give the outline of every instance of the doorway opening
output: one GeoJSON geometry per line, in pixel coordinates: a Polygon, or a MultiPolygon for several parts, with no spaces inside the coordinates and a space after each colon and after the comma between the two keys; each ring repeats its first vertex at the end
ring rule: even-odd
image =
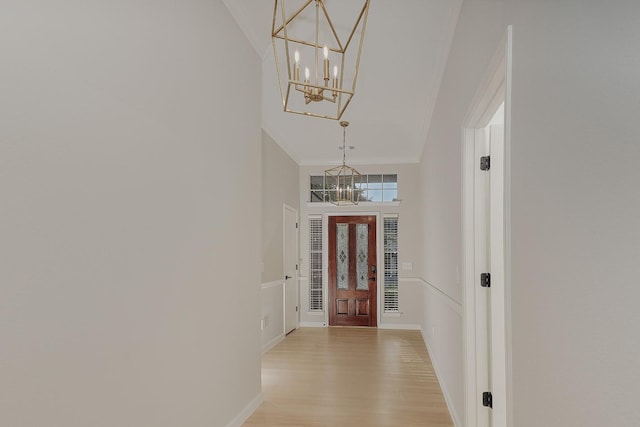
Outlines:
{"type": "Polygon", "coordinates": [[[463,237],[464,277],[463,284],[465,377],[465,425],[483,427],[504,427],[508,426],[510,377],[508,364],[510,343],[508,326],[510,322],[509,302],[509,244],[510,240],[509,213],[509,190],[510,174],[509,151],[510,146],[511,62],[512,28],[508,27],[507,32],[488,68],[487,75],[473,103],[465,121],[463,144],[463,237]]]}

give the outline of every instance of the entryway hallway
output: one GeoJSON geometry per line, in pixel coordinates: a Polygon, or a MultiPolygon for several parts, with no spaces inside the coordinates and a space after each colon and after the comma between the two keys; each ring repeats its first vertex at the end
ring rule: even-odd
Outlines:
{"type": "Polygon", "coordinates": [[[448,427],[453,426],[445,401],[420,332],[416,331],[331,327],[327,328],[299,328],[263,356],[262,373],[264,402],[243,426],[247,427],[279,426],[325,426],[340,427],[344,426],[409,427],[413,426],[448,427]]]}

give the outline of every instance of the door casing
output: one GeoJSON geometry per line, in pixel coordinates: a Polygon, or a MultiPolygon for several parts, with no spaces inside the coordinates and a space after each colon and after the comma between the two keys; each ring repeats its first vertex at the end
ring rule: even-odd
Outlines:
{"type": "Polygon", "coordinates": [[[512,28],[510,25],[489,67],[485,77],[464,121],[462,140],[463,225],[463,313],[465,405],[465,425],[483,427],[504,427],[512,425],[513,403],[510,398],[512,387],[512,378],[510,368],[511,353],[510,270],[510,180],[511,102],[512,28]],[[482,311],[482,294],[479,290],[479,273],[476,268],[476,240],[477,236],[475,210],[476,171],[479,166],[477,147],[482,141],[484,129],[502,101],[505,113],[503,150],[491,161],[492,182],[490,191],[494,193],[491,198],[490,217],[491,228],[487,236],[490,242],[491,289],[488,294],[492,327],[489,339],[481,324],[487,313],[482,311]],[[493,396],[493,409],[482,408],[481,397],[485,381],[490,383],[493,396]],[[491,378],[485,378],[477,367],[483,365],[488,356],[480,343],[483,339],[490,347],[486,349],[491,355],[491,378]]]}

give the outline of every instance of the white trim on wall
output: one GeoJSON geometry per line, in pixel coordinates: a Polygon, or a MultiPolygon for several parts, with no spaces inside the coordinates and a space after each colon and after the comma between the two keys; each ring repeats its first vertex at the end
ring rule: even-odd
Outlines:
{"type": "Polygon", "coordinates": [[[263,344],[262,350],[262,354],[266,353],[274,347],[279,343],[285,338],[285,334],[283,333],[282,333],[264,345],[263,344]]]}
{"type": "Polygon", "coordinates": [[[261,285],[261,289],[267,289],[273,287],[279,286],[283,286],[284,284],[285,283],[281,280],[277,280],[275,281],[263,283],[261,285]]]}
{"type": "Polygon", "coordinates": [[[416,330],[420,331],[422,329],[420,325],[418,324],[398,324],[385,323],[378,325],[378,329],[395,330],[416,330]]]}
{"type": "MultiPolygon", "coordinates": [[[[476,359],[475,354],[476,350],[475,319],[475,300],[466,284],[470,277],[474,276],[475,266],[473,236],[474,232],[474,215],[464,215],[464,207],[466,203],[472,203],[474,196],[474,187],[472,182],[468,182],[464,177],[464,170],[471,170],[475,164],[474,150],[463,150],[462,169],[463,178],[462,183],[463,213],[462,218],[463,254],[463,267],[462,272],[464,317],[463,330],[463,366],[464,372],[465,416],[466,423],[470,426],[477,426],[477,418],[475,406],[473,400],[476,394],[477,387],[476,382],[476,359]]],[[[475,139],[475,130],[469,129],[463,129],[463,141],[475,139]]]]}
{"type": "Polygon", "coordinates": [[[235,418],[228,423],[225,427],[241,427],[244,423],[257,409],[264,401],[263,394],[260,392],[252,401],[247,404],[235,418]]]}
{"type": "Polygon", "coordinates": [[[419,277],[412,277],[408,278],[404,277],[399,280],[406,282],[417,282],[428,288],[432,290],[441,297],[447,304],[451,308],[459,315],[461,316],[463,315],[462,304],[449,295],[444,292],[439,288],[427,281],[419,277]]]}
{"type": "MultiPolygon", "coordinates": [[[[401,206],[401,200],[396,201],[388,202],[359,202],[359,206],[370,207],[396,207],[401,206]]],[[[336,206],[329,202],[306,202],[306,206],[309,208],[330,208],[336,206]]]]}
{"type": "Polygon", "coordinates": [[[512,76],[513,62],[513,26],[509,25],[507,29],[506,70],[505,85],[505,127],[504,154],[505,158],[504,177],[504,206],[505,236],[504,259],[505,265],[504,272],[505,294],[505,347],[506,369],[506,421],[508,426],[514,426],[513,393],[512,356],[512,334],[511,327],[512,323],[511,306],[511,249],[512,245],[511,232],[511,134],[512,76]]]}
{"type": "Polygon", "coordinates": [[[510,241],[509,196],[510,168],[510,132],[512,27],[508,26],[506,33],[488,67],[484,78],[465,118],[462,131],[462,199],[463,295],[464,321],[463,325],[464,361],[465,424],[472,426],[484,425],[489,421],[479,405],[478,394],[483,387],[482,373],[477,369],[478,363],[484,365],[484,353],[478,343],[482,341],[481,321],[487,317],[478,304],[478,274],[475,263],[476,221],[474,209],[475,187],[475,173],[477,166],[475,151],[480,129],[486,127],[498,107],[504,102],[505,118],[504,159],[498,163],[492,158],[492,166],[497,165],[498,179],[505,184],[503,191],[497,193],[498,197],[492,196],[491,217],[499,215],[497,224],[492,223],[489,239],[492,246],[491,290],[489,294],[491,299],[491,379],[494,408],[491,412],[491,427],[506,427],[512,412],[508,392],[511,388],[509,327],[510,323],[509,290],[510,241]],[[500,258],[504,265],[496,265],[494,258],[500,258]],[[495,225],[503,223],[504,229],[495,225]]]}
{"type": "Polygon", "coordinates": [[[463,427],[463,425],[458,418],[456,413],[452,404],[453,400],[445,384],[441,379],[444,377],[441,370],[441,366],[439,361],[437,358],[435,349],[431,346],[424,329],[421,329],[421,333],[431,360],[435,375],[442,392],[451,418],[455,427],[463,427]]]}
{"type": "MultiPolygon", "coordinates": [[[[283,327],[278,334],[262,345],[262,354],[264,354],[285,338],[284,329],[284,301],[285,297],[284,295],[285,283],[282,279],[270,282],[262,283],[260,287],[261,289],[261,294],[267,291],[276,288],[280,288],[279,292],[281,296],[282,310],[272,311],[265,313],[265,307],[263,296],[261,295],[262,313],[261,322],[265,321],[264,316],[268,317],[273,316],[280,316],[283,327]]],[[[261,333],[264,340],[265,328],[264,323],[261,326],[261,333]]],[[[272,317],[271,322],[275,321],[272,317]]]]}
{"type": "Polygon", "coordinates": [[[300,322],[300,327],[319,327],[317,328],[327,327],[328,325],[324,322],[300,322]]]}
{"type": "MultiPolygon", "coordinates": [[[[455,410],[454,401],[446,383],[441,380],[446,377],[443,371],[445,368],[439,356],[440,349],[435,344],[430,341],[428,334],[429,325],[422,324],[420,328],[422,336],[428,351],[436,377],[440,386],[451,417],[455,427],[464,427],[458,414],[455,410]]],[[[431,283],[421,278],[417,277],[415,278],[405,278],[402,280],[413,281],[420,283],[426,291],[434,295],[441,304],[459,317],[459,322],[463,324],[463,315],[462,304],[431,283]]],[[[426,309],[423,304],[422,311],[426,309]]],[[[424,304],[426,296],[423,301],[424,304]]]]}

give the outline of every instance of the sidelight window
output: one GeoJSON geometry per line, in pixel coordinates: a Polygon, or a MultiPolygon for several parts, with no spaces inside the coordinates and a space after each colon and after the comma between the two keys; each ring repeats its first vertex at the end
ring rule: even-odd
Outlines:
{"type": "Polygon", "coordinates": [[[383,219],[384,258],[384,282],[383,286],[384,292],[384,312],[399,312],[398,283],[398,215],[385,215],[383,219]]]}
{"type": "Polygon", "coordinates": [[[309,217],[309,311],[323,311],[323,238],[322,234],[323,232],[322,217],[309,217]]]}
{"type": "MultiPolygon", "coordinates": [[[[393,214],[383,216],[383,270],[384,274],[383,287],[383,308],[386,313],[399,312],[399,291],[398,246],[398,215],[393,214]]],[[[320,311],[324,310],[323,301],[323,221],[321,216],[309,216],[309,311],[320,311]]]]}

